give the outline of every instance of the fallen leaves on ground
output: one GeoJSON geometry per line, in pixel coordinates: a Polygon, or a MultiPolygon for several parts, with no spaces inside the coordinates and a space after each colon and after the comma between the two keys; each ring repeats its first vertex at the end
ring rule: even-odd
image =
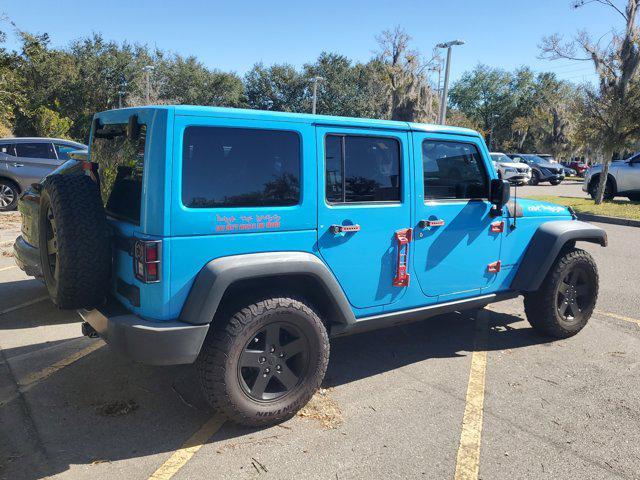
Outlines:
{"type": "Polygon", "coordinates": [[[298,412],[298,416],[314,420],[319,421],[324,429],[336,429],[343,421],[343,416],[338,404],[330,395],[330,389],[320,389],[302,409],[298,412]]]}
{"type": "Polygon", "coordinates": [[[138,409],[139,405],[133,400],[129,400],[125,401],[120,401],[108,402],[96,407],[96,412],[103,416],[109,416],[113,417],[126,415],[138,409]]]}

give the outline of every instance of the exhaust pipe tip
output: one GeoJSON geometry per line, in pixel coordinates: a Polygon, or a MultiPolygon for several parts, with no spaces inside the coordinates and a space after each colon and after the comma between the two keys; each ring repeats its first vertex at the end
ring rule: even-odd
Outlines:
{"type": "Polygon", "coordinates": [[[88,323],[87,322],[83,322],[81,326],[83,335],[90,338],[97,338],[100,336],[99,335],[95,329],[88,323]]]}

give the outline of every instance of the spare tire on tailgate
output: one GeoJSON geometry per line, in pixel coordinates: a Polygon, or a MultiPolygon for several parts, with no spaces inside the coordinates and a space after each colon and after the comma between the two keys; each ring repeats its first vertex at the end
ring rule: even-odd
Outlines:
{"type": "Polygon", "coordinates": [[[101,304],[108,292],[111,261],[110,234],[98,186],[91,178],[85,175],[52,175],[45,180],[41,194],[38,224],[39,228],[39,247],[41,264],[45,283],[50,297],[54,304],[63,309],[92,308],[101,304]]]}

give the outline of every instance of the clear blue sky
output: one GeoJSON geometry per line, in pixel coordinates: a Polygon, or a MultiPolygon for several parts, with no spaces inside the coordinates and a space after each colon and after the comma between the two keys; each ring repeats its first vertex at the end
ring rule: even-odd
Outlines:
{"type": "MultiPolygon", "coordinates": [[[[556,32],[570,36],[583,27],[597,38],[622,22],[615,13],[596,4],[574,10],[570,8],[570,0],[457,0],[345,1],[264,0],[260,1],[148,0],[111,0],[104,2],[69,0],[58,1],[10,0],[0,3],[0,11],[9,16],[21,29],[36,33],[49,32],[54,46],[65,46],[74,38],[99,32],[108,40],[137,42],[184,55],[194,55],[208,67],[234,71],[242,75],[255,63],[261,61],[266,64],[285,62],[298,66],[315,59],[321,51],[339,52],[355,60],[367,60],[376,48],[375,36],[383,30],[400,24],[413,36],[413,46],[428,55],[437,42],[458,38],[468,43],[455,49],[452,67],[453,79],[479,63],[510,69],[527,64],[537,71],[547,70],[556,72],[560,77],[577,82],[594,79],[591,64],[561,60],[554,62],[538,59],[538,44],[543,36],[556,32]]],[[[15,35],[9,35],[9,48],[16,48],[15,35]]],[[[2,30],[10,29],[6,22],[2,30]]]]}

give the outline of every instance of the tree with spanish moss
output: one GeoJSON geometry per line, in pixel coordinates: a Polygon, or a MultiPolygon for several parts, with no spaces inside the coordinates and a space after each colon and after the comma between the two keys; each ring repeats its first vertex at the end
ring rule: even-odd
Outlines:
{"type": "Polygon", "coordinates": [[[556,34],[544,38],[541,45],[542,57],[552,60],[565,59],[592,63],[598,76],[597,86],[587,84],[583,86],[583,98],[581,120],[581,127],[590,133],[597,144],[601,145],[604,160],[594,203],[598,204],[602,202],[610,164],[615,152],[623,149],[640,136],[640,87],[638,79],[638,71],[640,64],[640,35],[636,21],[640,0],[628,0],[625,8],[620,7],[612,0],[580,0],[573,2],[572,7],[579,8],[595,3],[615,11],[624,21],[624,28],[612,31],[610,40],[606,46],[601,46],[602,38],[595,42],[586,31],[580,31],[574,39],[565,42],[561,36],[556,34]]]}

